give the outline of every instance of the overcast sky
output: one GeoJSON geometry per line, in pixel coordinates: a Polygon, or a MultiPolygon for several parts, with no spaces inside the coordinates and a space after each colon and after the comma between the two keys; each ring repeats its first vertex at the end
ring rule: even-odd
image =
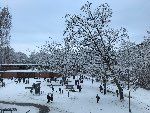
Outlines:
{"type": "MultiPolygon", "coordinates": [[[[63,38],[63,31],[65,27],[64,19],[61,17],[64,17],[66,13],[75,14],[79,14],[81,6],[86,3],[87,0],[0,0],[0,6],[2,7],[6,5],[8,5],[9,8],[12,15],[12,21],[13,26],[11,32],[11,45],[15,50],[16,51],[20,51],[28,54],[30,52],[26,51],[29,50],[33,51],[36,47],[37,46],[43,45],[48,38],[48,37],[52,37],[55,40],[61,42],[63,38]]],[[[115,28],[125,27],[128,31],[132,41],[134,41],[137,43],[141,42],[143,40],[143,36],[146,35],[146,31],[150,26],[150,0],[88,0],[93,3],[93,8],[97,7],[99,4],[107,2],[113,10],[112,25],[115,28]]]]}

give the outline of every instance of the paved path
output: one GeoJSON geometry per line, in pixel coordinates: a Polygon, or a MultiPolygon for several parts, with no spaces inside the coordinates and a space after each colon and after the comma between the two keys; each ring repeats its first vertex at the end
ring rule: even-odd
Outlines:
{"type": "Polygon", "coordinates": [[[0,101],[0,103],[5,104],[9,104],[21,106],[31,106],[35,107],[39,109],[39,113],[49,113],[50,110],[49,107],[44,105],[31,103],[26,103],[12,102],[0,101]]]}

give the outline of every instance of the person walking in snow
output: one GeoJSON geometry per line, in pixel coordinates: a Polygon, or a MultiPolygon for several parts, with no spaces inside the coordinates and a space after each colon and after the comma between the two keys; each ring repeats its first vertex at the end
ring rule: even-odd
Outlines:
{"type": "Polygon", "coordinates": [[[94,81],[94,80],[93,78],[92,81],[92,85],[94,81]]]}
{"type": "Polygon", "coordinates": [[[69,96],[69,90],[68,92],[68,98],[69,96]]]}
{"type": "Polygon", "coordinates": [[[50,98],[52,98],[49,100],[53,101],[53,95],[52,93],[50,98]]]}
{"type": "Polygon", "coordinates": [[[59,91],[61,95],[61,88],[59,88],[59,91]]]}
{"type": "Polygon", "coordinates": [[[100,90],[101,93],[103,89],[103,88],[101,84],[99,88],[100,90]]]}
{"type": "Polygon", "coordinates": [[[48,101],[46,102],[49,103],[51,99],[51,98],[48,93],[47,98],[48,101]]]}
{"type": "Polygon", "coordinates": [[[54,88],[52,84],[52,91],[54,91],[54,88]]]}
{"type": "Polygon", "coordinates": [[[81,88],[82,89],[80,84],[79,87],[79,92],[81,92],[81,88]]]}
{"type": "Polygon", "coordinates": [[[119,92],[120,91],[116,90],[117,98],[119,96],[119,92]]]}
{"type": "Polygon", "coordinates": [[[97,104],[99,102],[100,98],[97,93],[96,100],[97,98],[97,104]]]}

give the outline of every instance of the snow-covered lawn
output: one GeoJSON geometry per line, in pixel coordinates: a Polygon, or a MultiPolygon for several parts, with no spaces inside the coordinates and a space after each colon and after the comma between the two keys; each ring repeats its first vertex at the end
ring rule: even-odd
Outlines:
{"type": "MultiPolygon", "coordinates": [[[[10,80],[5,79],[4,81],[6,82],[6,87],[1,87],[0,90],[0,100],[6,101],[17,102],[23,102],[40,104],[44,105],[49,106],[50,110],[51,110],[50,113],[102,113],[127,113],[129,112],[128,107],[128,99],[126,96],[124,101],[122,102],[117,98],[115,94],[109,93],[108,92],[105,96],[104,94],[99,92],[99,88],[100,83],[94,81],[93,85],[91,81],[92,80],[85,80],[84,78],[84,82],[80,85],[82,86],[82,91],[78,92],[78,88],[77,90],[75,85],[75,89],[77,92],[70,92],[70,97],[68,97],[68,90],[65,89],[65,86],[54,86],[55,90],[56,91],[52,92],[52,89],[48,86],[46,86],[52,84],[48,83],[42,79],[40,79],[41,82],[41,91],[44,91],[44,93],[40,95],[34,95],[30,93],[29,89],[25,89],[25,87],[31,86],[34,82],[39,81],[39,79],[30,79],[30,84],[25,84],[21,83],[17,84],[14,82],[10,80]],[[53,93],[54,96],[54,101],[51,103],[47,103],[47,97],[46,97],[48,93],[53,93]],[[97,93],[100,97],[100,99],[99,103],[96,103],[96,97],[97,93]],[[63,94],[59,94],[58,88],[62,87],[60,88],[62,88],[64,92],[63,94]]],[[[132,95],[131,102],[131,107],[132,113],[150,113],[150,91],[147,91],[143,89],[137,89],[136,91],[132,90],[131,91],[131,97],[132,95]]],[[[22,108],[22,113],[23,113],[29,109],[34,111],[32,112],[30,111],[29,113],[36,113],[37,111],[38,110],[33,107],[23,107],[24,109],[23,111],[22,107],[21,105],[19,109],[19,107],[16,109],[21,110],[22,108]]],[[[108,85],[108,89],[113,91],[117,90],[115,85],[108,85]]],[[[70,80],[73,81],[68,83],[74,85],[74,81],[71,76],[70,80]]],[[[0,104],[0,108],[4,108],[6,106],[4,104],[0,104]]],[[[126,89],[124,94],[128,95],[128,91],[126,89]]],[[[15,107],[13,105],[9,105],[10,109],[11,108],[15,107]]],[[[59,80],[57,83],[53,82],[52,83],[53,84],[59,84],[59,80]]],[[[13,112],[16,113],[21,113],[19,112],[13,112]]],[[[7,105],[6,105],[7,108],[9,106],[7,105]]]]}

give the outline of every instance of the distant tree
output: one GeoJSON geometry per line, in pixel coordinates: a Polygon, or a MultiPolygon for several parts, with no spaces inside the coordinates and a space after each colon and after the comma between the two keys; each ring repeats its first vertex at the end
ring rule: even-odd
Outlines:
{"type": "Polygon", "coordinates": [[[148,89],[150,89],[150,67],[150,37],[149,32],[148,30],[148,35],[144,37],[144,41],[139,44],[136,44],[129,41],[124,41],[119,49],[117,53],[118,55],[117,54],[118,69],[120,70],[119,75],[120,80],[125,81],[123,82],[128,82],[128,90],[129,88],[129,82],[131,86],[132,85],[133,88],[142,87],[148,89]]]}
{"type": "Polygon", "coordinates": [[[28,56],[24,53],[20,52],[16,52],[15,55],[15,61],[13,62],[18,63],[24,64],[28,63],[28,56]]]}
{"type": "Polygon", "coordinates": [[[135,50],[136,44],[131,42],[130,41],[130,40],[126,41],[122,41],[121,46],[117,52],[117,56],[118,66],[117,66],[119,71],[121,71],[117,74],[119,74],[120,79],[126,82],[127,82],[128,86],[128,90],[129,89],[129,85],[131,81],[131,80],[129,79],[134,78],[131,73],[132,73],[135,67],[136,63],[136,54],[134,50],[135,50]]]}
{"type": "Polygon", "coordinates": [[[63,72],[64,58],[64,53],[65,53],[64,49],[61,44],[54,42],[46,41],[46,43],[40,47],[38,48],[40,48],[40,52],[37,53],[33,52],[32,53],[29,57],[29,58],[31,62],[33,61],[37,64],[42,64],[46,66],[46,68],[41,67],[46,70],[52,70],[50,71],[55,72],[61,73],[63,72]]]}
{"type": "Polygon", "coordinates": [[[138,71],[139,72],[137,77],[138,81],[138,86],[139,84],[141,88],[142,87],[146,89],[150,89],[150,31],[147,31],[147,34],[144,38],[144,40],[141,44],[137,45],[138,49],[138,66],[137,64],[136,68],[138,71]]]}
{"type": "Polygon", "coordinates": [[[16,60],[15,52],[13,48],[10,48],[9,51],[9,62],[10,64],[14,64],[16,60]]]}
{"type": "Polygon", "coordinates": [[[12,17],[8,9],[8,7],[4,7],[0,12],[0,56],[1,54],[0,59],[1,61],[0,62],[3,63],[8,63],[9,61],[8,62],[9,56],[10,41],[10,30],[12,25],[11,21],[12,17]]]}
{"type": "Polygon", "coordinates": [[[40,57],[39,53],[35,52],[31,52],[29,56],[29,63],[34,64],[38,64],[39,60],[39,55],[40,57]]]}

